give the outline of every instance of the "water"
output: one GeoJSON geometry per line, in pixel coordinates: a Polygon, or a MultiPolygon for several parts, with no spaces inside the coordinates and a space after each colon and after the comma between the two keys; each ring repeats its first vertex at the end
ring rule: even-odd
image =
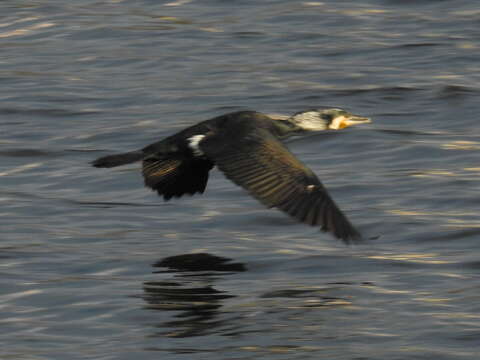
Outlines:
{"type": "Polygon", "coordinates": [[[479,10],[475,1],[338,1],[306,2],[276,1],[93,1],[71,2],[50,0],[0,3],[0,202],[1,206],[0,279],[0,359],[322,359],[478,359],[480,331],[479,182],[479,10]],[[95,170],[87,162],[109,153],[136,149],[200,120],[241,109],[288,114],[320,105],[340,106],[373,119],[374,123],[334,133],[318,134],[289,142],[290,148],[319,175],[335,200],[369,241],[362,245],[348,247],[315,229],[294,222],[279,212],[264,208],[214,170],[206,194],[165,203],[143,186],[137,166],[95,170]],[[231,259],[216,264],[215,257],[231,259]]]}

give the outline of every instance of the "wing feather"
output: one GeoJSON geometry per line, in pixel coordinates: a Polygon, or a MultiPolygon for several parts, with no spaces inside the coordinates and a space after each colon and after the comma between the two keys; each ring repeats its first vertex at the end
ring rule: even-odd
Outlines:
{"type": "Polygon", "coordinates": [[[227,130],[229,133],[219,133],[206,139],[199,144],[202,150],[231,181],[244,188],[254,197],[268,207],[276,207],[302,222],[312,225],[320,225],[322,230],[331,232],[337,237],[348,243],[360,239],[360,235],[337,206],[314,173],[302,163],[267,129],[244,126],[227,130]],[[225,139],[231,140],[226,143],[225,139]]]}
{"type": "Polygon", "coordinates": [[[213,165],[210,161],[202,159],[197,159],[190,157],[180,156],[182,155],[164,157],[159,154],[153,154],[143,159],[143,164],[142,173],[144,177],[145,185],[158,192],[159,195],[163,195],[164,199],[168,200],[174,197],[179,197],[185,194],[203,193],[205,189],[208,179],[208,174],[213,165]]]}

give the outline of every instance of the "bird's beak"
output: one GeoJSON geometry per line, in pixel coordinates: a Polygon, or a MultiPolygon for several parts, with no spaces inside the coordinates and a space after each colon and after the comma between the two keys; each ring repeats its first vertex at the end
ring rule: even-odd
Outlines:
{"type": "Polygon", "coordinates": [[[340,116],[334,119],[331,123],[328,128],[333,130],[337,130],[356,125],[366,123],[371,123],[371,120],[368,118],[355,115],[351,114],[353,115],[346,115],[340,116]]]}

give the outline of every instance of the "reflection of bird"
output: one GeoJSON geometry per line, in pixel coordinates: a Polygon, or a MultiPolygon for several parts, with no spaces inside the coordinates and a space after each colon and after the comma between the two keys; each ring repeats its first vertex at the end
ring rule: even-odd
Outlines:
{"type": "Polygon", "coordinates": [[[142,160],[145,185],[156,191],[166,200],[186,194],[203,193],[206,186],[210,169],[216,165],[230,180],[246,189],[250,194],[268,207],[276,207],[302,222],[312,225],[320,225],[322,230],[332,232],[336,237],[348,242],[359,239],[360,235],[338,208],[314,173],[297,159],[282,143],[280,139],[307,131],[336,130],[357,124],[371,122],[368,118],[357,116],[340,109],[325,109],[299,112],[286,119],[274,119],[258,112],[244,111],[227,114],[198,123],[162,140],[147,146],[141,150],[102,157],[91,163],[96,167],[113,167],[142,160]]]}

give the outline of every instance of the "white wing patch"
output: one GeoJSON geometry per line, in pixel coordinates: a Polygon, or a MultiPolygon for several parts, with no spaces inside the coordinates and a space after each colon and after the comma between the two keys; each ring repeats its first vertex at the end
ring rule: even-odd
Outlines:
{"type": "Polygon", "coordinates": [[[194,155],[199,156],[199,157],[204,155],[203,151],[200,149],[199,144],[205,136],[206,135],[195,135],[187,139],[188,143],[188,145],[192,150],[194,154],[194,155]]]}

